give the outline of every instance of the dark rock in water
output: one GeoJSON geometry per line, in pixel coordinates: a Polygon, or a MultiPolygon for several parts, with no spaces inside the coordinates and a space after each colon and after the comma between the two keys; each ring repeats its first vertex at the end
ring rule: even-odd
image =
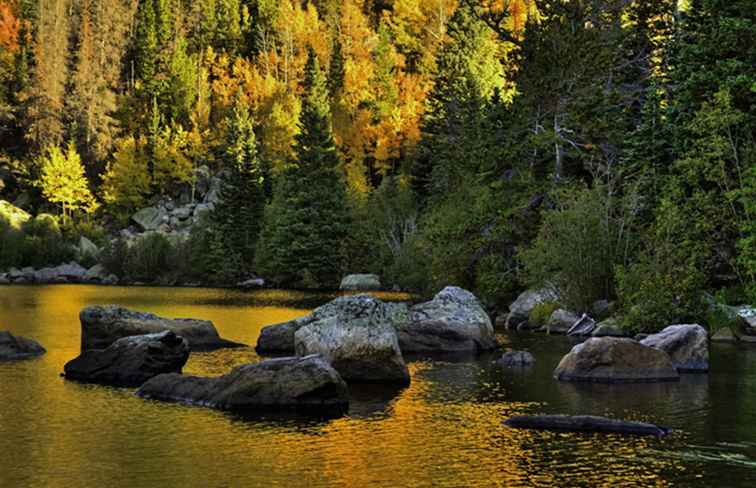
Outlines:
{"type": "Polygon", "coordinates": [[[502,355],[500,359],[495,362],[502,367],[525,367],[533,365],[535,363],[535,359],[531,353],[524,351],[510,351],[502,355]]]}
{"type": "Polygon", "coordinates": [[[476,297],[467,290],[451,286],[445,288],[430,301],[413,306],[410,310],[408,322],[395,323],[398,334],[400,347],[403,353],[414,352],[459,353],[480,352],[494,349],[498,346],[490,318],[476,297]]]}
{"type": "Polygon", "coordinates": [[[256,364],[240,366],[227,375],[211,378],[167,374],[156,376],[145,383],[135,394],[143,398],[185,403],[224,410],[239,411],[292,409],[334,409],[345,411],[348,407],[348,390],[346,384],[333,367],[320,356],[313,355],[301,358],[292,357],[272,359],[256,364]]]}
{"type": "Polygon", "coordinates": [[[47,351],[40,344],[33,340],[21,337],[17,337],[6,331],[0,331],[0,360],[10,360],[25,359],[42,355],[47,351]]]}
{"type": "Polygon", "coordinates": [[[221,338],[212,322],[204,320],[190,319],[168,319],[149,313],[133,311],[113,305],[87,307],[80,312],[81,331],[81,350],[98,349],[104,349],[120,338],[132,336],[157,333],[169,330],[187,340],[192,351],[204,350],[211,350],[229,347],[241,347],[245,345],[229,341],[221,338]]]}
{"type": "Polygon", "coordinates": [[[512,417],[503,423],[509,427],[516,428],[569,432],[602,433],[613,433],[627,435],[646,435],[663,436],[671,433],[671,429],[648,423],[617,420],[596,416],[537,415],[524,415],[512,417]]]}
{"type": "Polygon", "coordinates": [[[655,348],[649,347],[631,339],[623,338],[604,337],[602,338],[591,338],[576,346],[561,360],[554,373],[555,378],[562,381],[573,381],[613,383],[672,381],[679,380],[679,376],[668,354],[655,348]]]}
{"type": "Polygon", "coordinates": [[[170,330],[155,334],[125,337],[118,340],[104,350],[84,350],[81,355],[67,363],[64,368],[65,377],[73,380],[117,386],[132,387],[139,386],[152,377],[165,373],[180,373],[189,356],[189,347],[187,341],[170,330]]]}
{"type": "Polygon", "coordinates": [[[665,352],[671,357],[673,365],[681,372],[707,372],[709,368],[709,360],[708,337],[707,331],[701,326],[696,324],[684,324],[682,325],[674,325],[667,327],[657,334],[653,334],[642,340],[641,344],[658,349],[665,352]]]}

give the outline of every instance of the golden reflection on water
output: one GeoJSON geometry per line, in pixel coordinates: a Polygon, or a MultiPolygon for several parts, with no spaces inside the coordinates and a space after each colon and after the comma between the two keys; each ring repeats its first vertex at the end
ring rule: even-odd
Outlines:
{"type": "MultiPolygon", "coordinates": [[[[612,406],[617,391],[555,385],[548,377],[561,349],[537,357],[540,364],[530,373],[503,372],[491,367],[489,358],[462,361],[414,360],[409,364],[412,384],[402,391],[373,387],[353,387],[350,414],[337,419],[312,419],[269,416],[243,419],[233,415],[200,408],[144,401],[133,396],[133,390],[69,383],[58,376],[64,363],[79,353],[79,309],[91,304],[114,303],[171,317],[185,316],[213,320],[223,337],[253,345],[262,326],[298,317],[330,297],[278,291],[238,292],[229,290],[52,286],[44,287],[0,287],[0,328],[40,340],[50,352],[38,360],[0,365],[0,486],[148,486],[385,487],[648,486],[689,485],[711,467],[653,453],[672,452],[678,440],[559,434],[508,429],[501,421],[512,414],[541,411],[557,403],[562,408],[591,409],[596,399],[631,418],[643,418],[655,412],[647,406],[669,397],[675,409],[693,406],[704,411],[709,391],[699,385],[668,385],[650,389],[612,406]]],[[[185,371],[192,374],[219,375],[238,365],[261,360],[251,347],[193,354],[185,371]]]]}

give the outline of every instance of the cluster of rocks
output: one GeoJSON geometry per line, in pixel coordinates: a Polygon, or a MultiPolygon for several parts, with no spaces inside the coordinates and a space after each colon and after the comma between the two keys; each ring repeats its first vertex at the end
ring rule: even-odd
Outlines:
{"type": "Polygon", "coordinates": [[[0,284],[50,284],[73,283],[83,283],[113,285],[117,283],[118,279],[115,275],[108,273],[102,265],[96,264],[88,269],[75,262],[71,262],[57,266],[38,269],[31,267],[26,267],[21,269],[11,268],[8,272],[0,274],[0,284]]]}
{"type": "Polygon", "coordinates": [[[729,306],[712,301],[710,305],[720,316],[724,317],[729,324],[720,328],[713,333],[711,340],[717,342],[734,342],[751,343],[756,344],[756,308],[743,305],[741,306],[729,306]]]}

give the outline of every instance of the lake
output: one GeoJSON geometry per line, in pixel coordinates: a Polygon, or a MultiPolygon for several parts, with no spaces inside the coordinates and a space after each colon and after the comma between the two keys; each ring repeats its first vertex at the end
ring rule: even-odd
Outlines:
{"type": "MultiPolygon", "coordinates": [[[[718,343],[712,346],[710,375],[687,375],[678,383],[631,385],[580,385],[555,382],[550,373],[572,344],[566,337],[498,334],[503,347],[529,350],[536,356],[537,365],[527,370],[503,370],[492,364],[495,354],[472,358],[408,358],[413,384],[401,390],[372,387],[353,388],[349,414],[335,419],[266,415],[248,418],[196,407],[146,401],[133,396],[134,390],[79,384],[60,378],[64,363],[79,354],[80,337],[79,310],[87,305],[113,303],[170,317],[189,317],[213,320],[223,338],[254,345],[261,327],[294,318],[331,299],[332,295],[269,290],[243,292],[231,290],[61,285],[53,286],[0,286],[0,329],[38,340],[49,352],[38,359],[0,364],[0,487],[52,486],[269,487],[424,487],[613,486],[756,487],[756,348],[718,343]],[[541,412],[603,415],[658,423],[676,430],[664,439],[536,432],[509,429],[501,424],[509,415],[541,412]]],[[[219,376],[240,364],[261,360],[251,347],[192,354],[184,373],[219,376]]]]}

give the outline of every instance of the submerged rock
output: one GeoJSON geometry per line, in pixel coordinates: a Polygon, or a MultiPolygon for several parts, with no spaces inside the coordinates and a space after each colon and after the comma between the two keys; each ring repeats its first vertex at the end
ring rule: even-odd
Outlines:
{"type": "Polygon", "coordinates": [[[171,331],[165,331],[160,333],[126,337],[119,339],[105,349],[89,350],[83,351],[80,356],[68,362],[63,369],[66,378],[79,381],[130,387],[139,386],[149,379],[159,374],[168,373],[180,373],[189,356],[189,346],[186,340],[171,331]]]}
{"type": "Polygon", "coordinates": [[[603,417],[593,416],[542,415],[524,415],[512,417],[503,423],[511,428],[518,428],[567,432],[606,433],[612,433],[630,435],[648,435],[663,436],[670,433],[671,429],[648,423],[617,420],[603,417]]]}
{"type": "Polygon", "coordinates": [[[649,347],[631,339],[623,338],[604,337],[602,338],[591,338],[576,346],[561,360],[554,373],[555,378],[562,381],[575,381],[613,383],[670,381],[678,380],[679,376],[668,354],[655,348],[649,347]]]}
{"type": "Polygon", "coordinates": [[[697,324],[684,324],[682,325],[674,325],[667,327],[657,334],[650,335],[641,341],[643,345],[655,348],[665,352],[669,355],[675,368],[681,372],[707,372],[709,368],[708,334],[704,328],[697,324]]]}
{"type": "Polygon", "coordinates": [[[36,341],[22,337],[15,336],[6,331],[0,331],[0,360],[14,360],[35,357],[45,354],[46,350],[36,341]]]}
{"type": "Polygon", "coordinates": [[[340,286],[340,290],[347,291],[369,291],[380,290],[382,287],[379,276],[374,274],[352,274],[344,277],[341,282],[340,286]]]}
{"type": "Polygon", "coordinates": [[[313,355],[301,358],[282,358],[267,360],[260,363],[237,367],[229,374],[214,378],[166,374],[157,376],[147,381],[135,394],[143,398],[185,403],[231,411],[295,409],[332,409],[345,410],[348,406],[348,386],[332,366],[320,356],[313,355]]]}
{"type": "Polygon", "coordinates": [[[244,345],[221,338],[212,322],[204,320],[192,319],[172,319],[160,317],[150,313],[134,311],[115,305],[87,307],[80,312],[81,332],[81,350],[98,349],[104,349],[117,340],[124,337],[156,333],[169,330],[187,340],[192,350],[210,350],[229,347],[240,347],[244,345]]]}
{"type": "Polygon", "coordinates": [[[495,349],[498,345],[495,338],[494,331],[490,318],[476,297],[470,292],[457,287],[450,286],[445,288],[430,301],[411,307],[408,322],[396,323],[400,347],[403,353],[412,352],[477,352],[495,349]]]}
{"type": "Polygon", "coordinates": [[[535,358],[531,353],[524,351],[510,351],[502,355],[502,357],[495,362],[500,366],[509,368],[516,367],[525,367],[533,365],[535,362],[535,358]]]}
{"type": "MultiPolygon", "coordinates": [[[[316,321],[299,329],[295,334],[295,349],[298,356],[305,356],[315,354],[321,354],[339,373],[348,382],[390,383],[409,384],[410,376],[400,350],[395,329],[381,312],[343,322],[337,317],[330,317],[316,321]]],[[[373,310],[380,310],[380,306],[376,306],[373,310]]]]}

